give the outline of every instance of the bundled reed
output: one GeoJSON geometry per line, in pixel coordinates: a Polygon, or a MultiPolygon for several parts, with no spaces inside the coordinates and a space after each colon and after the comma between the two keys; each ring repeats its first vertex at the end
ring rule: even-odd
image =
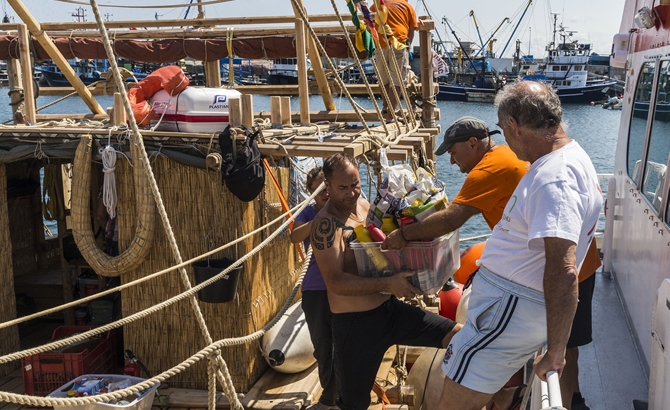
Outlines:
{"type": "MultiPolygon", "coordinates": [[[[16,302],[14,292],[14,286],[12,253],[7,196],[7,187],[6,168],[5,164],[0,164],[0,208],[0,243],[4,244],[0,249],[0,282],[4,284],[0,289],[0,322],[4,322],[16,318],[16,302]]],[[[11,352],[19,350],[19,337],[17,325],[4,329],[0,329],[0,351],[5,352],[11,352]]],[[[8,374],[18,367],[19,362],[15,361],[6,364],[0,365],[0,376],[4,376],[8,374]]]]}
{"type": "MultiPolygon", "coordinates": [[[[154,236],[153,232],[155,223],[155,208],[148,180],[141,162],[135,161],[133,174],[134,183],[137,187],[137,198],[133,198],[138,204],[137,209],[139,213],[137,226],[133,233],[132,242],[125,251],[115,257],[108,256],[98,246],[91,228],[91,217],[90,206],[91,156],[92,136],[84,135],[81,139],[75,154],[73,173],[72,192],[72,231],[78,248],[88,263],[100,276],[118,276],[134,269],[142,262],[149,251],[154,236]]],[[[137,158],[138,149],[135,144],[131,144],[131,152],[137,158]]]]}
{"type": "MultiPolygon", "coordinates": [[[[158,157],[152,165],[183,260],[187,260],[239,237],[281,214],[278,197],[268,177],[264,193],[251,203],[243,203],[231,194],[222,184],[218,172],[186,167],[164,157],[158,157]]],[[[199,303],[213,340],[247,335],[262,327],[279,309],[292,289],[295,278],[290,275],[297,265],[296,254],[286,232],[244,264],[235,300],[224,304],[199,303]]],[[[157,373],[176,364],[206,345],[188,300],[182,301],[150,317],[124,327],[124,346],[130,349],[147,365],[151,372],[157,373]]],[[[184,289],[176,270],[160,278],[122,292],[123,314],[127,315],[161,302],[184,289]]],[[[246,393],[267,367],[256,343],[226,348],[222,353],[228,365],[237,390],[246,393]]],[[[136,225],[135,187],[131,170],[126,161],[118,161],[117,168],[119,247],[121,251],[129,245],[136,225]]],[[[157,227],[153,246],[145,261],[135,270],[122,277],[123,281],[135,279],[175,264],[163,227],[157,227]]],[[[206,363],[198,363],[167,382],[174,387],[206,389],[207,378],[206,363]]],[[[214,256],[236,259],[252,249],[263,239],[263,235],[258,235],[214,256]]],[[[274,170],[284,190],[288,193],[288,168],[278,168],[274,170]]],[[[190,266],[188,270],[191,281],[195,283],[190,266]]]]}

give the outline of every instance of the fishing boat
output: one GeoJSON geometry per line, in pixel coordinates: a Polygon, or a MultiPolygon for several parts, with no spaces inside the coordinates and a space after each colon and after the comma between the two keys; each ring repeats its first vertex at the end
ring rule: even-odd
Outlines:
{"type": "Polygon", "coordinates": [[[561,24],[557,32],[557,15],[554,13],[554,33],[552,42],[548,44],[546,48],[547,54],[544,60],[544,66],[542,70],[532,75],[525,75],[523,79],[550,83],[563,103],[589,103],[593,101],[600,101],[607,98],[607,92],[614,89],[616,80],[588,80],[588,67],[591,50],[591,45],[581,43],[576,40],[567,40],[576,32],[566,31],[561,24]],[[558,33],[563,41],[556,43],[556,33],[558,33]]]}
{"type": "MultiPolygon", "coordinates": [[[[86,60],[78,59],[67,60],[75,73],[85,85],[89,85],[102,79],[101,74],[97,67],[86,60]]],[[[35,67],[35,71],[41,74],[42,77],[49,87],[59,87],[70,86],[70,83],[58,67],[58,66],[52,63],[47,65],[35,67]]]]}

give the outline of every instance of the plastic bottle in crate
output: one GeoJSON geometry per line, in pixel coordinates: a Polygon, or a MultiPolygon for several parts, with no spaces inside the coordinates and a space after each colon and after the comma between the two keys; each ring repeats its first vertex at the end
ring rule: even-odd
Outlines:
{"type": "MultiPolygon", "coordinates": [[[[373,248],[366,248],[365,251],[368,256],[373,264],[378,273],[384,275],[383,272],[388,271],[393,269],[391,263],[384,255],[379,249],[373,248]]],[[[359,242],[363,243],[366,242],[374,242],[370,234],[362,224],[353,229],[359,242]]]]}

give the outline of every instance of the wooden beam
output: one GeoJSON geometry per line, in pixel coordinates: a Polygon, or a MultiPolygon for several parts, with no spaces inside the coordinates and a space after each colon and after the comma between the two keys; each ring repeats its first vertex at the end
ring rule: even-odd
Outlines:
{"type": "Polygon", "coordinates": [[[21,111],[22,105],[22,76],[20,62],[18,59],[10,58],[7,62],[8,85],[9,91],[10,101],[12,112],[12,118],[15,124],[20,123],[26,123],[21,111]]]}
{"type": "Polygon", "coordinates": [[[242,124],[248,127],[252,127],[254,124],[253,95],[242,95],[242,124]]]}
{"type": "MultiPolygon", "coordinates": [[[[312,69],[322,97],[326,110],[335,110],[335,105],[322,63],[321,57],[314,39],[309,34],[305,33],[307,37],[308,51],[309,57],[312,65],[312,69]]],[[[306,9],[302,3],[302,0],[296,0],[296,2],[302,10],[305,15],[307,15],[306,9]]],[[[300,14],[293,3],[291,2],[296,18],[300,18],[300,14]]]]}
{"type": "Polygon", "coordinates": [[[229,105],[229,123],[231,127],[239,127],[242,123],[242,102],[240,98],[236,97],[232,97],[228,99],[229,105]]]}
{"type": "Polygon", "coordinates": [[[30,124],[36,123],[36,112],[35,99],[33,87],[32,64],[30,49],[29,35],[27,27],[25,24],[18,24],[19,42],[19,48],[21,71],[24,75],[22,75],[22,80],[24,99],[24,107],[25,121],[30,124]]]}
{"type": "Polygon", "coordinates": [[[292,125],[291,98],[289,95],[280,97],[281,113],[281,125],[292,125]]]}
{"type": "MultiPolygon", "coordinates": [[[[105,26],[109,29],[140,27],[146,28],[151,27],[181,27],[186,25],[190,28],[224,26],[247,25],[274,24],[293,24],[296,16],[269,16],[247,17],[243,16],[237,17],[193,19],[186,20],[182,19],[152,20],[129,20],[111,21],[105,22],[105,26]]],[[[44,30],[85,30],[98,29],[96,22],[46,22],[41,24],[44,30]]],[[[333,14],[315,14],[310,16],[310,22],[338,22],[337,15],[333,14]]],[[[16,29],[16,23],[1,23],[0,30],[11,30],[16,29]]]]}
{"type": "Polygon", "coordinates": [[[300,106],[300,121],[301,125],[306,125],[310,123],[309,106],[309,95],[307,71],[307,64],[305,30],[304,22],[300,19],[295,19],[296,52],[298,65],[298,86],[300,106]]]}
{"type": "MultiPolygon", "coordinates": [[[[432,43],[432,31],[434,28],[434,21],[426,19],[419,19],[419,25],[420,53],[422,96],[424,103],[422,107],[422,122],[425,126],[432,127],[435,125],[435,120],[432,107],[435,105],[435,99],[433,91],[432,43]]],[[[435,160],[435,154],[431,151],[427,153],[428,159],[435,160]]]]}
{"type": "Polygon", "coordinates": [[[51,39],[48,34],[44,33],[39,22],[33,17],[20,0],[8,0],[8,2],[40,43],[50,57],[87,105],[94,114],[102,114],[105,112],[92,95],[57,48],[51,39]]]}
{"type": "Polygon", "coordinates": [[[123,101],[121,93],[115,91],[114,96],[113,116],[112,121],[113,125],[118,126],[126,122],[125,109],[123,105],[123,101]]]}
{"type": "Polygon", "coordinates": [[[221,87],[221,77],[220,73],[219,60],[212,61],[208,61],[204,62],[204,64],[206,87],[217,88],[221,87]]]}
{"type": "MultiPolygon", "coordinates": [[[[321,147],[317,146],[310,146],[290,145],[280,146],[272,144],[259,144],[259,149],[262,155],[269,155],[279,157],[283,157],[287,155],[294,156],[308,156],[326,158],[334,154],[343,152],[343,148],[326,146],[321,147]]],[[[387,156],[389,160],[393,160],[406,161],[408,157],[406,150],[398,149],[387,149],[387,156]]]]}
{"type": "Polygon", "coordinates": [[[282,128],[282,112],[281,97],[277,96],[270,96],[270,113],[271,123],[273,128],[282,128]]]}

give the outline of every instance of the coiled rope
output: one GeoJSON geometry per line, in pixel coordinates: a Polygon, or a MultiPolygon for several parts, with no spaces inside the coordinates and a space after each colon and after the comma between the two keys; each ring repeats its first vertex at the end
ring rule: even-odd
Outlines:
{"type": "Polygon", "coordinates": [[[102,199],[110,219],[116,218],[117,196],[115,174],[115,166],[117,158],[115,149],[111,145],[107,145],[101,152],[104,177],[102,199]]]}

